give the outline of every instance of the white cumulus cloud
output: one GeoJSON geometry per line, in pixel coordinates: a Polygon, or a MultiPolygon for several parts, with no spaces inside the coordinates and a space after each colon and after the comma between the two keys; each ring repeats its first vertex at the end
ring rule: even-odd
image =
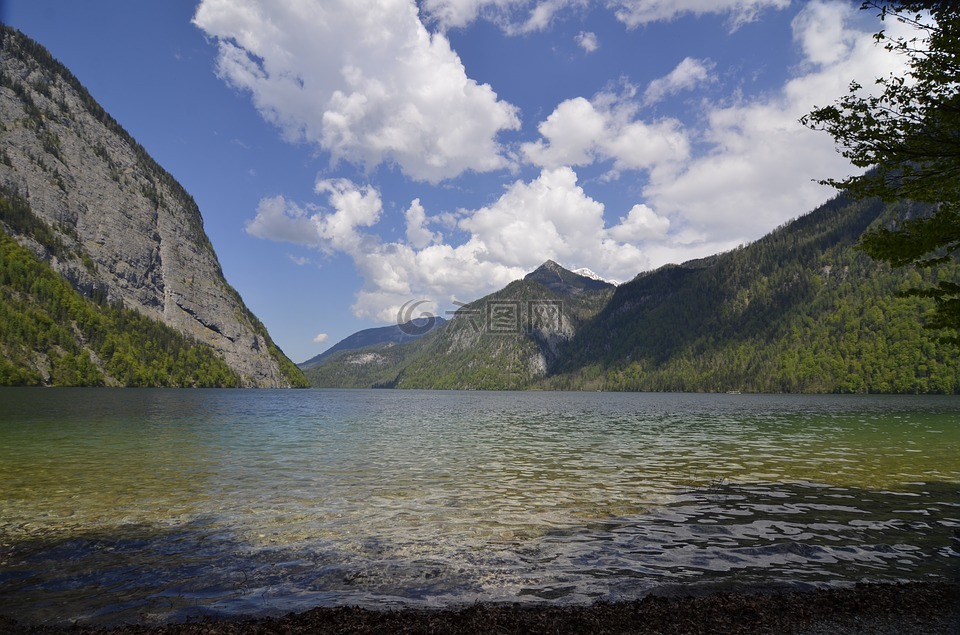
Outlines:
{"type": "Polygon", "coordinates": [[[422,249],[432,243],[442,241],[442,234],[432,232],[426,228],[425,223],[427,222],[426,213],[419,199],[415,199],[405,213],[406,223],[406,236],[409,243],[414,247],[418,249],[422,249]]]}
{"type": "MultiPolygon", "coordinates": [[[[654,174],[644,191],[646,204],[673,221],[673,230],[685,230],[689,245],[701,241],[701,255],[715,252],[717,248],[756,238],[778,225],[813,209],[835,193],[833,189],[814,182],[821,177],[853,173],[854,168],[838,152],[831,136],[806,129],[798,120],[816,106],[833,103],[846,92],[850,79],[878,77],[902,70],[902,62],[874,44],[870,33],[857,30],[851,24],[858,8],[846,3],[814,1],[805,5],[793,22],[794,38],[805,55],[796,75],[779,90],[752,99],[710,107],[705,114],[705,127],[695,133],[708,150],[692,158],[679,173],[663,179],[654,174]]],[[[888,29],[907,28],[890,23],[888,29]]]]}
{"type": "Polygon", "coordinates": [[[320,333],[315,336],[312,341],[317,344],[321,344],[327,341],[329,337],[329,335],[325,333],[320,333]]]}
{"type": "Polygon", "coordinates": [[[476,210],[462,210],[456,227],[468,236],[458,245],[442,243],[442,236],[427,229],[430,220],[418,199],[406,210],[407,240],[389,242],[364,229],[378,219],[380,197],[375,190],[344,181],[324,182],[316,190],[328,199],[329,207],[295,205],[279,196],[262,200],[255,218],[248,223],[248,232],[263,238],[309,245],[322,250],[349,254],[364,281],[353,308],[356,315],[391,322],[411,299],[427,299],[436,306],[456,300],[469,301],[506,285],[551,259],[571,267],[586,267],[609,279],[629,279],[651,264],[637,241],[663,236],[670,222],[638,204],[611,227],[604,222],[604,205],[588,196],[577,183],[577,175],[569,166],[543,171],[535,180],[514,182],[494,203],[476,210]]]}
{"type": "Polygon", "coordinates": [[[518,11],[530,4],[530,0],[422,0],[421,5],[427,14],[444,29],[465,27],[477,19],[483,11],[492,16],[500,16],[518,11]]]}
{"type": "MultiPolygon", "coordinates": [[[[517,155],[540,174],[510,183],[496,200],[476,209],[428,210],[417,197],[404,209],[400,236],[388,239],[377,228],[385,211],[378,188],[342,179],[320,179],[315,188],[320,203],[295,203],[283,197],[264,198],[246,228],[249,234],[348,255],[363,281],[353,308],[355,315],[391,322],[410,300],[430,299],[429,307],[446,307],[453,300],[472,300],[523,276],[549,258],[571,268],[586,267],[609,279],[628,280],[649,267],[717,253],[758,237],[791,218],[809,211],[835,193],[815,180],[852,171],[828,134],[809,131],[798,122],[801,116],[844,95],[851,79],[864,80],[903,71],[902,62],[874,44],[871,34],[854,26],[857,9],[851,3],[814,0],[803,4],[792,24],[794,43],[802,58],[782,86],[750,96],[735,92],[721,102],[704,101],[694,120],[653,116],[645,108],[675,94],[715,80],[711,61],[687,57],[668,74],[640,90],[624,81],[620,93],[609,91],[562,100],[537,126],[537,137],[517,146],[517,155]],[[636,200],[626,209],[608,209],[584,190],[575,169],[608,163],[610,177],[637,170],[636,200]]],[[[408,174],[433,181],[462,169],[491,169],[508,161],[495,139],[498,132],[516,124],[514,112],[490,93],[470,105],[504,108],[499,119],[484,111],[478,144],[466,141],[477,129],[459,96],[448,101],[452,113],[437,107],[428,120],[418,119],[418,104],[431,103],[437,96],[410,98],[407,92],[441,90],[451,82],[429,79],[400,88],[389,75],[401,62],[384,60],[385,70],[368,63],[382,58],[370,52],[336,53],[320,61],[341,88],[326,91],[319,119],[293,97],[315,82],[275,70],[266,61],[286,58],[272,48],[295,49],[297,45],[277,35],[296,31],[288,26],[260,25],[257,42],[221,39],[227,55],[236,49],[244,54],[230,70],[231,81],[242,86],[244,68],[253,87],[264,74],[291,83],[291,103],[282,107],[257,106],[283,125],[329,149],[346,143],[353,150],[333,154],[348,158],[374,152],[359,162],[394,161],[408,174]],[[453,120],[465,129],[462,149],[407,158],[395,148],[415,148],[418,133],[435,140],[434,132],[453,120]],[[386,132],[385,117],[364,119],[378,108],[389,110],[407,122],[386,132]],[[458,158],[476,151],[476,161],[458,158]],[[262,51],[254,61],[245,51],[262,51]]],[[[758,11],[786,6],[778,0],[657,1],[619,0],[607,5],[631,9],[636,20],[670,19],[684,13],[727,12],[736,20],[753,19],[758,11]]],[[[450,26],[475,19],[485,11],[530,12],[542,3],[505,0],[424,0],[422,7],[450,26]]],[[[417,19],[418,53],[430,59],[437,36],[426,35],[417,19]]],[[[463,86],[477,87],[451,65],[446,71],[463,86]]],[[[404,4],[398,0],[383,0],[383,11],[404,4]]],[[[340,13],[358,19],[351,9],[334,2],[340,13]]],[[[384,17],[378,14],[365,17],[374,26],[384,17]]],[[[889,32],[908,27],[888,22],[889,32]]]]}
{"type": "MultiPolygon", "coordinates": [[[[817,0],[804,4],[792,23],[793,37],[803,58],[781,88],[750,97],[735,96],[722,103],[703,102],[702,117],[689,123],[670,118],[652,118],[643,108],[674,94],[714,80],[712,61],[686,58],[666,76],[650,82],[644,92],[628,86],[619,94],[603,91],[592,98],[576,97],[562,102],[538,126],[540,139],[520,145],[526,161],[550,170],[609,161],[614,165],[610,174],[617,177],[625,170],[644,171],[647,177],[640,202],[607,233],[612,238],[641,245],[653,266],[716,253],[757,238],[776,226],[813,209],[835,193],[831,188],[817,184],[817,179],[850,173],[854,169],[838,152],[831,136],[808,130],[798,122],[803,115],[844,95],[851,79],[879,77],[903,71],[901,61],[874,44],[872,33],[856,28],[857,8],[848,3],[817,0]]],[[[640,2],[631,5],[664,19],[685,11],[707,11],[707,4],[690,2],[670,3],[640,2]]],[[[746,16],[763,3],[716,2],[715,8],[741,8],[746,16]]],[[[891,23],[886,28],[906,31],[907,26],[891,23]]]]}
{"type": "Polygon", "coordinates": [[[575,38],[575,42],[588,53],[595,52],[599,47],[598,39],[596,34],[592,32],[580,32],[575,38]]]}
{"type": "Polygon", "coordinates": [[[637,117],[638,104],[632,99],[634,91],[630,90],[625,97],[603,92],[590,100],[578,97],[564,101],[537,127],[542,139],[522,144],[521,149],[526,159],[536,165],[549,168],[586,165],[598,161],[612,160],[615,170],[666,169],[687,159],[690,153],[690,141],[680,122],[672,117],[646,122],[637,117]]]}
{"type": "Polygon", "coordinates": [[[652,209],[642,204],[637,204],[631,209],[626,217],[620,217],[620,223],[610,230],[610,234],[616,239],[626,242],[639,242],[654,239],[662,239],[666,237],[670,224],[669,219],[658,216],[652,209]]]}
{"type": "Polygon", "coordinates": [[[589,5],[589,0],[422,0],[421,5],[430,20],[444,30],[465,27],[479,18],[487,19],[499,25],[507,34],[523,34],[547,29],[559,12],[572,6],[585,7],[589,5]]]}
{"type": "Polygon", "coordinates": [[[287,202],[283,196],[262,199],[259,204],[255,218],[247,222],[246,229],[249,234],[257,237],[311,246],[317,246],[313,220],[308,215],[310,209],[287,202]]]}
{"type": "Polygon", "coordinates": [[[219,44],[218,74],[231,85],[250,92],[255,106],[265,118],[280,127],[289,141],[305,140],[329,152],[334,160],[344,160],[371,168],[382,163],[395,164],[411,178],[432,182],[455,177],[468,170],[483,172],[508,167],[509,162],[497,138],[502,131],[520,128],[517,108],[499,99],[490,86],[469,79],[460,60],[443,34],[430,34],[420,21],[414,0],[328,0],[322,3],[293,0],[203,0],[195,12],[194,23],[219,44]]]}
{"type": "Polygon", "coordinates": [[[614,9],[618,19],[630,28],[654,22],[671,20],[685,14],[701,15],[710,13],[730,15],[731,24],[734,29],[757,18],[761,11],[768,8],[784,9],[790,6],[791,0],[608,0],[607,5],[614,9]]]}
{"type": "Polygon", "coordinates": [[[659,102],[664,98],[685,90],[689,90],[711,79],[710,72],[714,65],[708,60],[699,60],[687,57],[672,71],[667,76],[651,81],[644,94],[644,103],[648,105],[659,102]]]}
{"type": "MultiPolygon", "coordinates": [[[[428,16],[443,29],[462,28],[479,19],[486,19],[499,25],[507,33],[516,34],[545,29],[560,10],[572,7],[584,8],[591,5],[590,0],[422,0],[421,5],[428,16]]],[[[755,20],[765,8],[786,9],[792,0],[606,0],[595,4],[603,4],[614,12],[617,18],[629,28],[659,21],[669,21],[685,14],[720,14],[729,15],[732,29],[755,20]]]]}
{"type": "Polygon", "coordinates": [[[255,217],[246,224],[247,232],[256,237],[299,244],[318,248],[328,253],[361,251],[373,237],[358,230],[362,227],[372,227],[379,219],[383,208],[379,192],[370,186],[359,186],[346,179],[318,180],[314,191],[327,197],[333,211],[312,204],[304,206],[288,201],[283,195],[261,199],[255,217]]]}

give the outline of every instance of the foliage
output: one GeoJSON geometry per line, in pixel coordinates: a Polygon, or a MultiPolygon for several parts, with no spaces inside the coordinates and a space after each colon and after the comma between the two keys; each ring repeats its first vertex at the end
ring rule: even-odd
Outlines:
{"type": "MultiPolygon", "coordinates": [[[[876,79],[880,94],[863,96],[861,83],[853,82],[848,93],[836,104],[815,110],[801,119],[805,125],[831,133],[844,154],[857,167],[870,168],[866,173],[841,180],[823,180],[859,198],[877,196],[886,201],[911,200],[936,204],[935,214],[916,218],[902,218],[867,233],[861,241],[862,248],[873,257],[897,266],[914,265],[926,268],[956,257],[960,249],[960,6],[953,2],[931,1],[880,1],[864,2],[862,8],[878,10],[881,21],[891,18],[912,25],[920,35],[913,38],[890,38],[883,29],[874,38],[889,51],[906,57],[908,73],[876,79]]],[[[947,339],[960,344],[960,285],[945,281],[906,292],[934,300],[937,315],[929,324],[936,328],[949,328],[953,332],[947,339]]]]}
{"type": "Polygon", "coordinates": [[[380,343],[358,350],[354,349],[339,351],[303,371],[311,385],[319,387],[358,388],[377,388],[394,387],[397,375],[405,359],[414,352],[411,348],[417,341],[413,341],[407,346],[399,346],[394,342],[380,343]]]}
{"type": "MultiPolygon", "coordinates": [[[[266,351],[277,363],[281,372],[293,386],[304,387],[309,384],[300,371],[273,342],[262,323],[247,309],[238,293],[223,280],[223,272],[203,227],[202,217],[194,200],[173,177],[158,164],[95,100],[77,78],[42,46],[13,28],[0,24],[0,46],[5,62],[0,70],[0,88],[11,91],[23,107],[26,118],[15,123],[34,131],[38,143],[23,151],[35,162],[52,175],[51,179],[66,192],[69,181],[59,171],[66,159],[60,143],[65,131],[76,130],[73,113],[79,110],[101,124],[111,137],[105,144],[102,137],[86,139],[113,179],[136,191],[151,203],[156,214],[167,213],[175,216],[179,226],[178,238],[208,252],[214,277],[218,278],[235,301],[238,320],[249,323],[251,328],[266,344],[266,351]],[[117,160],[117,146],[128,148],[136,162],[131,167],[129,159],[117,160]]],[[[62,263],[75,261],[96,277],[96,265],[83,248],[74,228],[66,223],[47,224],[31,212],[28,206],[9,185],[0,185],[0,204],[4,222],[14,235],[31,237],[62,263]]],[[[10,152],[0,148],[0,162],[13,168],[10,152]]],[[[83,291],[96,296],[103,293],[103,288],[97,287],[83,291]]],[[[78,172],[66,170],[67,176],[77,176],[78,172]]]]}
{"type": "MultiPolygon", "coordinates": [[[[96,386],[103,385],[143,386],[189,386],[230,387],[239,385],[239,378],[209,347],[191,340],[169,327],[129,309],[107,304],[98,304],[75,291],[69,283],[5,232],[0,232],[0,385],[96,386]]],[[[0,199],[0,205],[11,204],[7,199],[0,199]]]]}
{"type": "Polygon", "coordinates": [[[557,359],[558,351],[569,335],[557,328],[561,314],[552,313],[540,322],[535,312],[538,306],[562,312],[563,325],[574,331],[595,315],[607,303],[613,291],[605,287],[582,289],[571,295],[555,293],[536,280],[530,278],[512,283],[502,290],[460,308],[452,319],[415,341],[399,345],[391,344],[340,353],[304,371],[315,386],[507,390],[528,388],[533,378],[543,376],[557,359]],[[506,322],[497,327],[492,322],[492,307],[503,307],[511,311],[506,322]]]}
{"type": "Polygon", "coordinates": [[[59,257],[64,255],[65,248],[59,235],[44,221],[33,213],[27,201],[15,191],[0,186],[0,222],[4,223],[16,234],[30,236],[50,253],[59,257]]]}
{"type": "Polygon", "coordinates": [[[941,345],[916,323],[928,319],[935,304],[929,299],[906,298],[900,294],[905,288],[960,282],[960,266],[952,262],[925,269],[896,269],[874,261],[856,248],[858,237],[868,228],[902,216],[921,218],[930,213],[930,205],[836,198],[756,242],[724,254],[648,272],[617,288],[615,293],[578,301],[555,295],[528,280],[515,282],[500,292],[464,307],[461,314],[417,342],[387,348],[352,351],[307,374],[316,385],[385,386],[470,389],[570,389],[650,391],[725,391],[875,393],[960,393],[960,355],[955,348],[941,345]],[[571,339],[560,342],[544,376],[530,371],[529,358],[546,350],[544,343],[524,332],[513,336],[477,333],[469,324],[470,312],[493,300],[560,298],[576,329],[571,339]]]}
{"type": "Polygon", "coordinates": [[[950,263],[924,270],[897,270],[871,260],[854,246],[866,227],[900,215],[921,216],[929,211],[928,205],[900,203],[885,205],[878,200],[856,201],[840,197],[751,245],[709,259],[648,273],[621,287],[604,311],[572,340],[566,360],[545,386],[615,390],[906,393],[955,393],[960,391],[960,357],[953,347],[938,345],[935,339],[916,326],[933,308],[932,301],[901,297],[900,292],[916,285],[960,281],[960,266],[950,263]]]}

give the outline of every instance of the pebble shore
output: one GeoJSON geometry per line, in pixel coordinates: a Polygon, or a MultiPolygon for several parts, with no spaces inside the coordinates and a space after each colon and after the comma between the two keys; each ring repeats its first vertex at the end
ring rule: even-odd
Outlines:
{"type": "Polygon", "coordinates": [[[8,617],[0,617],[0,633],[23,635],[70,633],[84,635],[174,635],[359,634],[487,634],[541,633],[560,634],[723,634],[746,634],[843,635],[874,634],[882,635],[943,634],[960,635],[960,580],[922,583],[861,585],[850,588],[787,592],[721,593],[668,597],[653,595],[634,601],[596,604],[584,606],[478,604],[466,607],[438,610],[410,609],[381,611],[351,607],[324,607],[279,617],[223,620],[209,619],[161,625],[125,625],[108,629],[89,626],[56,627],[23,625],[8,617]]]}

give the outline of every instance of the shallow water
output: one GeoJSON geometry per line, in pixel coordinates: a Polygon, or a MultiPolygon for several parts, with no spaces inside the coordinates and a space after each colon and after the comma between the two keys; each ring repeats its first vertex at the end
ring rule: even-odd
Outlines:
{"type": "Polygon", "coordinates": [[[203,614],[269,614],[327,604],[440,606],[478,601],[588,602],[633,598],[674,585],[819,585],[956,576],[960,559],[960,399],[950,397],[819,396],[355,391],[0,389],[0,612],[33,622],[94,622],[175,620],[203,614]]]}

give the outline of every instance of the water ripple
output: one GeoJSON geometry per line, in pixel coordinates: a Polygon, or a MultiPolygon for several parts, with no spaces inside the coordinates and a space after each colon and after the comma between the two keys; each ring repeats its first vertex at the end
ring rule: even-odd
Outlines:
{"type": "Polygon", "coordinates": [[[954,398],[802,397],[703,395],[616,395],[584,393],[434,393],[387,391],[226,391],[0,390],[0,611],[35,622],[168,620],[207,614],[268,614],[326,604],[435,606],[476,601],[585,602],[639,597],[659,586],[678,584],[829,584],[945,576],[957,571],[960,522],[960,401],[954,398]]]}

